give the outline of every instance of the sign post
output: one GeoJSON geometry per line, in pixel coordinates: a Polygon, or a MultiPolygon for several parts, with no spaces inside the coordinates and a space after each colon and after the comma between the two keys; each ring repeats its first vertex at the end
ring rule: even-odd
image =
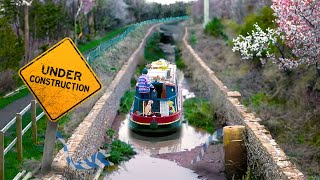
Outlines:
{"type": "Polygon", "coordinates": [[[45,136],[44,149],[41,165],[41,172],[42,174],[46,174],[51,171],[51,166],[53,159],[53,154],[55,145],[55,141],[56,139],[52,137],[55,137],[58,124],[58,122],[52,122],[49,120],[47,120],[47,127],[45,136]]]}
{"type": "Polygon", "coordinates": [[[99,91],[102,87],[101,83],[80,52],[70,38],[65,38],[48,50],[20,69],[19,74],[22,79],[45,112],[48,118],[46,131],[44,152],[42,162],[42,172],[46,173],[50,171],[53,157],[53,153],[56,136],[57,122],[64,115],[99,91]]]}

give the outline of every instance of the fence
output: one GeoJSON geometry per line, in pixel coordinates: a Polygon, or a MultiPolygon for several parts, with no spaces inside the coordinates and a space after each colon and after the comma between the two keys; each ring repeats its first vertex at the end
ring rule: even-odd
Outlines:
{"type": "Polygon", "coordinates": [[[101,55],[102,51],[103,52],[113,45],[124,39],[129,33],[133,31],[139,27],[143,25],[155,23],[166,22],[170,22],[175,21],[184,20],[188,18],[188,16],[183,16],[179,17],[174,17],[158,19],[147,20],[130,26],[125,32],[118,36],[113,38],[110,40],[102,43],[93,50],[88,53],[87,60],[90,65],[90,62],[96,58],[101,55]]]}
{"type": "Polygon", "coordinates": [[[22,145],[22,137],[31,127],[32,129],[32,137],[33,143],[37,143],[37,126],[36,122],[41,119],[44,115],[45,114],[44,112],[40,113],[37,117],[36,112],[36,106],[37,102],[33,99],[30,104],[24,108],[21,112],[17,113],[15,117],[0,131],[0,180],[4,179],[4,159],[6,154],[12,149],[14,145],[16,145],[18,157],[17,158],[18,160],[22,160],[23,156],[22,145]],[[11,141],[7,147],[3,147],[5,146],[4,141],[5,136],[4,135],[10,127],[14,125],[15,123],[16,125],[16,133],[17,137],[13,140],[11,141]],[[22,117],[30,108],[31,110],[31,121],[26,127],[22,129],[22,117]]]}

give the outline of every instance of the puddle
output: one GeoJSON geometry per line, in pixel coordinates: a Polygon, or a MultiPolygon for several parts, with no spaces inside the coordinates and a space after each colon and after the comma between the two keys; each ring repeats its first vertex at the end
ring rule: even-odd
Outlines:
{"type": "Polygon", "coordinates": [[[126,180],[130,179],[133,180],[148,180],[152,179],[153,180],[174,179],[193,180],[197,179],[198,175],[191,170],[179,166],[174,162],[168,160],[153,158],[147,155],[139,154],[125,163],[120,166],[118,170],[111,173],[104,177],[104,180],[110,180],[108,179],[117,180],[126,180]]]}

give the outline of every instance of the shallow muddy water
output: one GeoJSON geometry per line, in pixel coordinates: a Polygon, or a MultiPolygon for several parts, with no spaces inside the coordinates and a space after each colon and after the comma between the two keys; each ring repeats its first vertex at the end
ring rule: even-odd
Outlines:
{"type": "Polygon", "coordinates": [[[163,136],[155,137],[137,134],[138,133],[132,132],[129,128],[129,115],[127,115],[125,120],[121,124],[119,131],[119,139],[132,145],[135,149],[137,153],[145,154],[148,155],[159,154],[177,152],[194,149],[193,148],[200,145],[205,142],[209,138],[209,134],[203,131],[198,130],[184,122],[180,130],[173,134],[163,136]]]}

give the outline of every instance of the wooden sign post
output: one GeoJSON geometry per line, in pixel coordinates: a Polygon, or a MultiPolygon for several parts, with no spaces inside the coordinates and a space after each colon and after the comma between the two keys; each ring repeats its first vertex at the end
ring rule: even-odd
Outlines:
{"type": "Polygon", "coordinates": [[[51,166],[53,159],[53,154],[55,146],[55,138],[52,138],[56,136],[56,132],[58,124],[58,122],[52,122],[49,120],[47,120],[47,127],[45,136],[44,149],[41,165],[41,172],[42,174],[46,174],[51,171],[51,166]]]}

